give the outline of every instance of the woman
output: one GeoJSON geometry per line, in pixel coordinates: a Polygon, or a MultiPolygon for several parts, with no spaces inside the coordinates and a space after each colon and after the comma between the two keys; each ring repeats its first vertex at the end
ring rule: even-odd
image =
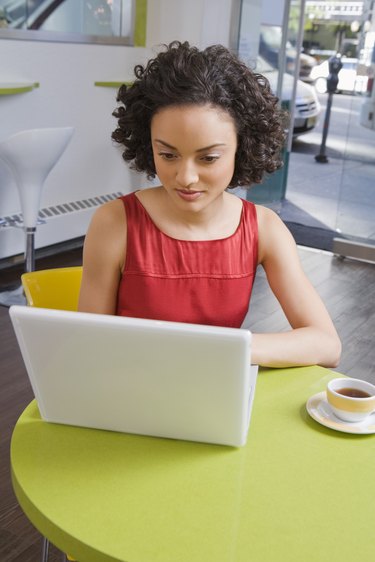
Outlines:
{"type": "Polygon", "coordinates": [[[316,364],[332,367],[337,365],[341,350],[339,338],[324,305],[302,270],[293,238],[278,216],[267,208],[243,200],[229,192],[232,188],[260,182],[266,173],[271,173],[281,167],[280,150],[284,141],[283,116],[265,78],[253,72],[222,46],[213,46],[201,51],[187,43],[174,42],[145,65],[135,67],[136,80],[131,87],[121,86],[118,96],[120,105],[114,113],[118,120],[118,127],[111,137],[125,147],[123,157],[134,168],[160,180],[160,186],[142,190],[105,204],[95,213],[85,241],[82,285],[79,309],[83,311],[206,324],[240,327],[247,312],[257,265],[262,264],[272,291],[279,301],[291,327],[289,332],[273,334],[253,334],[252,363],[274,367],[316,364]]]}

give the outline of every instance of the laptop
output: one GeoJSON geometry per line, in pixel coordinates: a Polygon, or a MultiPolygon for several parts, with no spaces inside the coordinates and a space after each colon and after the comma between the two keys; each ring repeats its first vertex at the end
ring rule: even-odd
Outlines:
{"type": "Polygon", "coordinates": [[[30,381],[42,418],[48,422],[152,436],[219,444],[240,447],[246,443],[257,378],[257,366],[251,366],[251,334],[249,330],[153,320],[19,306],[11,306],[10,315],[30,381]]]}

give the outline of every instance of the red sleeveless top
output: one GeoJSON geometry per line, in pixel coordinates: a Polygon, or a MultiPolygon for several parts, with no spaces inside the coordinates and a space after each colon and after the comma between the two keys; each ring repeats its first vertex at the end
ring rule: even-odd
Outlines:
{"type": "Polygon", "coordinates": [[[254,204],[244,200],[240,223],[233,235],[224,239],[201,241],[188,241],[175,239],[165,234],[156,227],[145,209],[133,192],[120,198],[124,204],[127,220],[127,239],[126,260],[117,298],[117,315],[239,328],[247,313],[257,265],[258,249],[258,233],[256,211],[254,204]]]}

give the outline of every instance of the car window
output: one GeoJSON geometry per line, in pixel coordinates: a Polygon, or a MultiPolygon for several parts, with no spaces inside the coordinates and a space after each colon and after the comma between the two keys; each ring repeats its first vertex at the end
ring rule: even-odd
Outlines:
{"type": "Polygon", "coordinates": [[[354,70],[356,70],[356,66],[357,66],[355,62],[347,62],[343,61],[343,69],[354,70]]]}

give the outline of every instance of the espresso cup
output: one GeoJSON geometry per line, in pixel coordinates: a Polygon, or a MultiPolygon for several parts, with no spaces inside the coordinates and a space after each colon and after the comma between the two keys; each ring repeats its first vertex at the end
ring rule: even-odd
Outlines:
{"type": "Polygon", "coordinates": [[[358,422],[363,420],[375,410],[375,386],[369,382],[357,379],[349,378],[337,378],[330,381],[327,386],[326,392],[327,396],[327,400],[334,414],[343,421],[350,422],[358,422]]]}

